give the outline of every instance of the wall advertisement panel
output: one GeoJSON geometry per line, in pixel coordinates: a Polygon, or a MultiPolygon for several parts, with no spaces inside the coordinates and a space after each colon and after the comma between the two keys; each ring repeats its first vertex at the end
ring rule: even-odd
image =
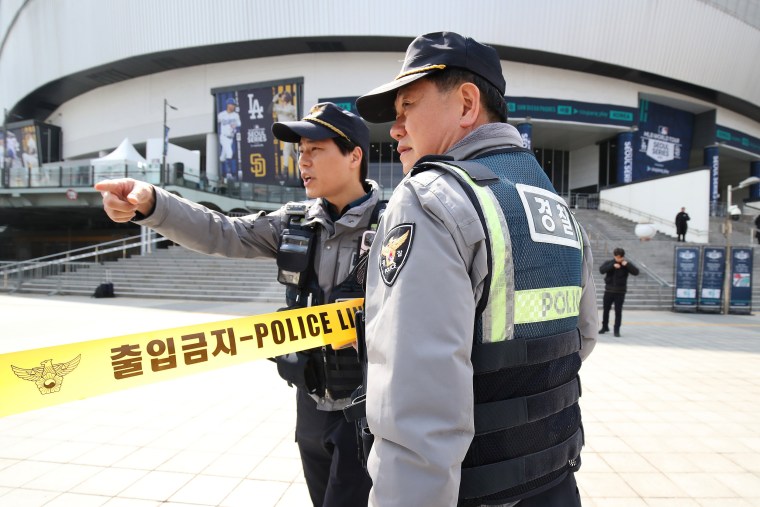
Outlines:
{"type": "Polygon", "coordinates": [[[634,181],[661,175],[668,175],[678,171],[688,169],[689,156],[691,148],[694,114],[645,100],[640,100],[639,120],[634,157],[634,181]]]}
{"type": "Polygon", "coordinates": [[[729,310],[730,313],[751,313],[752,285],[753,253],[753,249],[746,247],[733,247],[731,250],[731,280],[729,310]]]}
{"type": "Polygon", "coordinates": [[[722,310],[721,302],[725,276],[726,247],[704,247],[702,251],[702,258],[701,262],[702,270],[698,307],[699,311],[720,313],[722,310]]]}
{"type": "Polygon", "coordinates": [[[675,260],[674,264],[675,270],[675,280],[673,310],[676,311],[695,312],[697,308],[697,295],[699,264],[699,257],[700,249],[697,247],[675,247],[675,260]]]}
{"type": "Polygon", "coordinates": [[[271,125],[278,121],[294,121],[302,117],[302,94],[303,78],[291,78],[278,81],[241,85],[211,91],[214,96],[216,125],[219,142],[218,150],[220,177],[229,182],[240,182],[302,186],[298,170],[296,145],[278,141],[271,133],[271,125]]]}
{"type": "Polygon", "coordinates": [[[2,187],[25,187],[29,185],[29,179],[30,169],[36,169],[40,167],[39,150],[39,137],[36,125],[30,121],[23,125],[9,125],[6,130],[0,129],[0,167],[4,169],[2,177],[2,187]]]}

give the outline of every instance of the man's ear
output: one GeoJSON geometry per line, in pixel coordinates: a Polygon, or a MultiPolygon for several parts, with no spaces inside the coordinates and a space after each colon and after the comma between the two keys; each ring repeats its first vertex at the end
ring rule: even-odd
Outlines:
{"type": "Polygon", "coordinates": [[[482,111],[480,96],[480,91],[474,83],[466,82],[459,86],[458,92],[461,99],[462,109],[460,120],[460,127],[467,128],[473,127],[477,123],[482,111]]]}
{"type": "Polygon", "coordinates": [[[351,164],[359,166],[361,162],[363,154],[362,148],[358,146],[355,146],[350,155],[351,157],[351,164]]]}

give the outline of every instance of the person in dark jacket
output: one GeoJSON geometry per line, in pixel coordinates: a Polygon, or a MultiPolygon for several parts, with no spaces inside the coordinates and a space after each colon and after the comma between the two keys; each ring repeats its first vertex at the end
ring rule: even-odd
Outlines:
{"type": "Polygon", "coordinates": [[[677,235],[677,241],[685,242],[685,235],[687,231],[688,226],[688,222],[690,219],[689,215],[685,212],[685,207],[682,207],[680,212],[676,215],[675,220],[676,229],[677,235]]]}
{"type": "Polygon", "coordinates": [[[625,259],[625,251],[621,248],[615,248],[613,252],[614,258],[603,263],[600,267],[600,272],[605,275],[605,290],[603,298],[603,314],[602,327],[599,331],[600,334],[608,332],[609,316],[610,310],[613,304],[615,308],[614,337],[620,337],[620,331],[622,315],[622,309],[627,289],[627,279],[629,274],[636,276],[639,274],[639,269],[632,263],[625,259]]]}

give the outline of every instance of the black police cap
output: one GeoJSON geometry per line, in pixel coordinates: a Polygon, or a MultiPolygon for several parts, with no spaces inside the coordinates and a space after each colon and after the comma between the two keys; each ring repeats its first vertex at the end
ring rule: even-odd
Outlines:
{"type": "Polygon", "coordinates": [[[311,109],[309,114],[299,121],[283,122],[277,122],[272,125],[272,132],[276,138],[286,142],[298,143],[303,136],[308,139],[319,140],[341,137],[362,148],[365,157],[369,152],[369,129],[360,117],[330,102],[316,104],[311,109]]]}
{"type": "Polygon", "coordinates": [[[392,81],[374,89],[357,99],[356,103],[358,111],[365,120],[372,123],[380,123],[394,120],[396,115],[394,106],[397,90],[403,86],[434,72],[453,67],[467,70],[483,78],[496,88],[504,96],[506,85],[502,72],[500,59],[495,49],[453,32],[436,32],[419,36],[409,46],[399,75],[392,81]]]}

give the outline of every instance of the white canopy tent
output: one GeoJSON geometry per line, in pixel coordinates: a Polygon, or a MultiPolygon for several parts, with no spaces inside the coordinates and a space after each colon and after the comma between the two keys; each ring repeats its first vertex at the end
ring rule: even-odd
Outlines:
{"type": "Polygon", "coordinates": [[[109,154],[97,159],[94,159],[90,162],[94,165],[106,164],[117,164],[125,161],[140,162],[147,165],[146,159],[141,155],[139,153],[130,142],[128,138],[125,138],[116,149],[109,154]]]}
{"type": "Polygon", "coordinates": [[[115,150],[105,156],[90,160],[94,170],[95,181],[112,178],[131,177],[144,180],[149,180],[148,169],[148,164],[146,160],[134,147],[131,143],[126,137],[115,150]]]}

